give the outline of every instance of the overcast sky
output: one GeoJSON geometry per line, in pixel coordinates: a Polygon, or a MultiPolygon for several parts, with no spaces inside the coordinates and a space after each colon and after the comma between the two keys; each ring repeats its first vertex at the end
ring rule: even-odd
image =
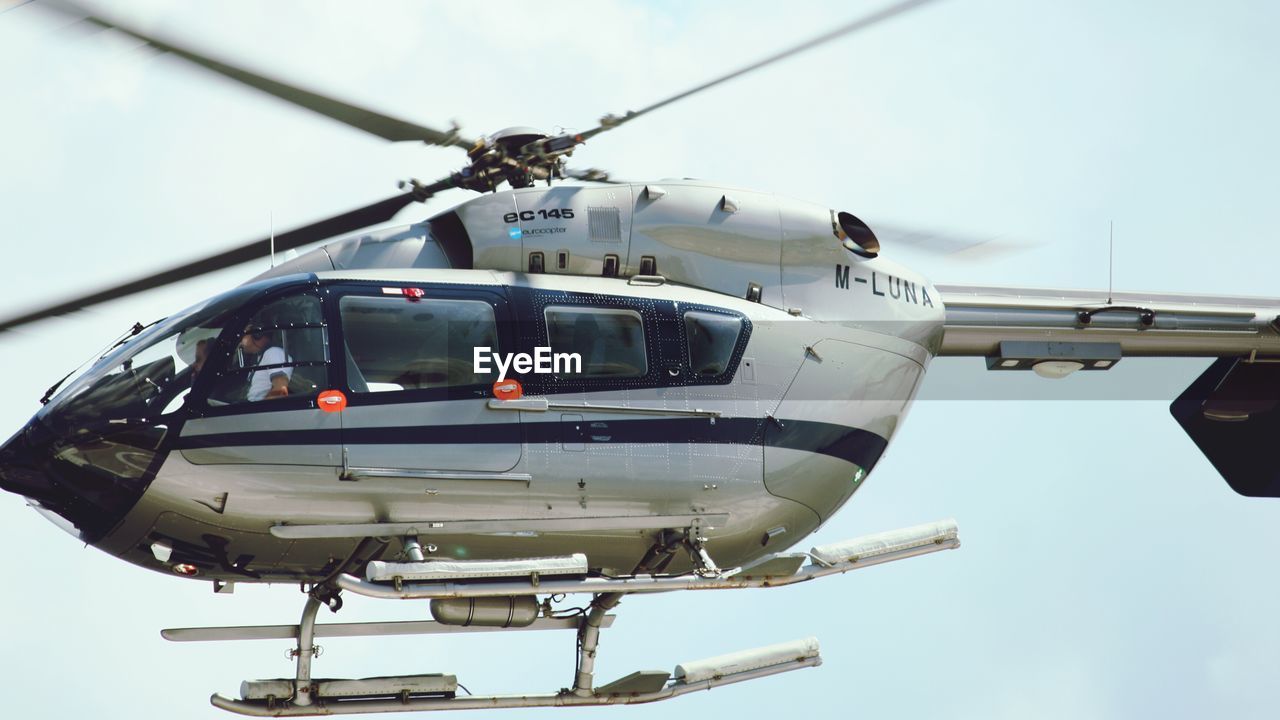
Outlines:
{"type": "MultiPolygon", "coordinates": [[[[628,599],[601,644],[600,679],[813,634],[822,640],[824,666],[632,710],[580,710],[582,717],[738,716],[1027,718],[1274,717],[1280,697],[1276,551],[1280,549],[1280,502],[1236,497],[1170,418],[1166,405],[1208,362],[1127,360],[1111,371],[1061,380],[1058,400],[921,401],[857,498],[803,546],[951,516],[960,521],[962,549],[786,589],[628,599]],[[1155,388],[1144,401],[1069,401],[1141,380],[1155,388]]],[[[944,1],[644,118],[577,151],[573,165],[604,167],[625,178],[695,177],[812,200],[877,222],[1022,245],[1022,252],[980,259],[884,251],[939,282],[1097,288],[1107,285],[1107,226],[1115,221],[1115,287],[1132,291],[1274,295],[1275,199],[1280,170],[1278,8],[1271,2],[944,1]]],[[[461,165],[459,151],[388,143],[245,90],[114,37],[65,30],[65,21],[28,5],[0,15],[0,235],[6,248],[0,315],[142,273],[394,194],[398,178],[436,179],[461,165]]],[[[157,2],[111,3],[140,25],[304,85],[440,128],[455,118],[473,135],[516,124],[587,129],[603,114],[641,106],[849,19],[881,3],[521,3],[157,2]]],[[[234,694],[241,679],[292,675],[284,641],[176,646],[158,638],[162,626],[295,622],[303,600],[296,587],[246,588],[216,597],[206,584],[146,572],[79,544],[7,494],[0,515],[12,562],[0,585],[0,714],[13,718],[222,717],[206,701],[212,691],[234,694]]],[[[317,676],[452,672],[475,693],[549,692],[572,683],[571,632],[492,637],[327,641],[317,676]]],[[[16,431],[35,411],[41,391],[138,320],[149,321],[221,291],[266,268],[258,263],[0,337],[0,436],[16,431]]],[[[427,606],[353,598],[338,619],[425,618],[427,606]]],[[[981,359],[938,361],[926,383],[987,381],[981,359]]],[[[467,199],[461,191],[402,213],[408,223],[467,199]]]]}

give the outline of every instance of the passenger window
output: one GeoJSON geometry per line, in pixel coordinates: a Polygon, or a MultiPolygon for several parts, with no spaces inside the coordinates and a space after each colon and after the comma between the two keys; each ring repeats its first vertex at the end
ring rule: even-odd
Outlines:
{"type": "Polygon", "coordinates": [[[742,321],[736,317],[701,311],[689,311],[684,314],[684,319],[692,376],[697,377],[710,377],[720,375],[727,371],[742,328],[742,321]]]}
{"type": "Polygon", "coordinates": [[[494,311],[489,303],[477,300],[427,299],[410,301],[403,298],[347,296],[338,302],[346,346],[348,383],[353,392],[377,392],[487,384],[496,379],[496,373],[474,373],[474,347],[488,347],[498,352],[498,334],[494,311]]]}
{"type": "Polygon", "coordinates": [[[568,380],[577,377],[607,377],[616,378],[641,377],[647,374],[647,362],[642,318],[639,313],[630,310],[574,307],[549,307],[545,310],[551,353],[577,353],[581,358],[582,375],[561,376],[568,380]]]}
{"type": "MultiPolygon", "coordinates": [[[[327,363],[328,359],[328,340],[319,298],[312,295],[301,295],[273,301],[262,308],[237,330],[240,334],[235,348],[209,395],[210,405],[220,405],[313,395],[328,387],[327,363]]],[[[197,346],[196,353],[198,359],[202,351],[197,346]]]]}

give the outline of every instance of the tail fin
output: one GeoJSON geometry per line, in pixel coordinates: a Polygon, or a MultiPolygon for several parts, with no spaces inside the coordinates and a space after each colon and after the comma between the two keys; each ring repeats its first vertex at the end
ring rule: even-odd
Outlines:
{"type": "Polygon", "coordinates": [[[1280,362],[1249,362],[1241,358],[1222,358],[1217,360],[1171,404],[1170,410],[1175,419],[1232,488],[1241,495],[1252,497],[1280,497],[1280,391],[1280,362]]]}

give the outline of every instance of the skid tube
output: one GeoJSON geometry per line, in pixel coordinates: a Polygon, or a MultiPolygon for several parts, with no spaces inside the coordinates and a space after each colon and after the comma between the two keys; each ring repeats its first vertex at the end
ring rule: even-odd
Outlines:
{"type": "Polygon", "coordinates": [[[821,664],[821,657],[816,657],[793,660],[790,664],[767,667],[688,683],[675,682],[656,692],[619,695],[594,695],[580,696],[569,693],[546,695],[473,696],[447,698],[429,698],[401,700],[357,700],[309,706],[278,705],[272,709],[262,704],[230,699],[215,693],[210,702],[216,707],[243,715],[262,717],[285,717],[368,713],[547,707],[575,707],[638,704],[662,701],[693,692],[742,682],[821,664]]]}

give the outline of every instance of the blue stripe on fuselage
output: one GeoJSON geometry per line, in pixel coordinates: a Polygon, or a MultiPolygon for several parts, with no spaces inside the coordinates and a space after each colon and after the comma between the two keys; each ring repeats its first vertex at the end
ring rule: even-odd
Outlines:
{"type": "Polygon", "coordinates": [[[761,445],[823,454],[855,463],[869,472],[883,453],[888,440],[867,430],[830,423],[801,420],[771,420],[746,418],[658,418],[643,419],[380,427],[337,430],[293,430],[222,433],[181,437],[174,442],[177,449],[282,445],[318,445],[455,444],[498,444],[524,442],[532,444],[580,443],[658,444],[663,443],[727,444],[761,445]]]}

